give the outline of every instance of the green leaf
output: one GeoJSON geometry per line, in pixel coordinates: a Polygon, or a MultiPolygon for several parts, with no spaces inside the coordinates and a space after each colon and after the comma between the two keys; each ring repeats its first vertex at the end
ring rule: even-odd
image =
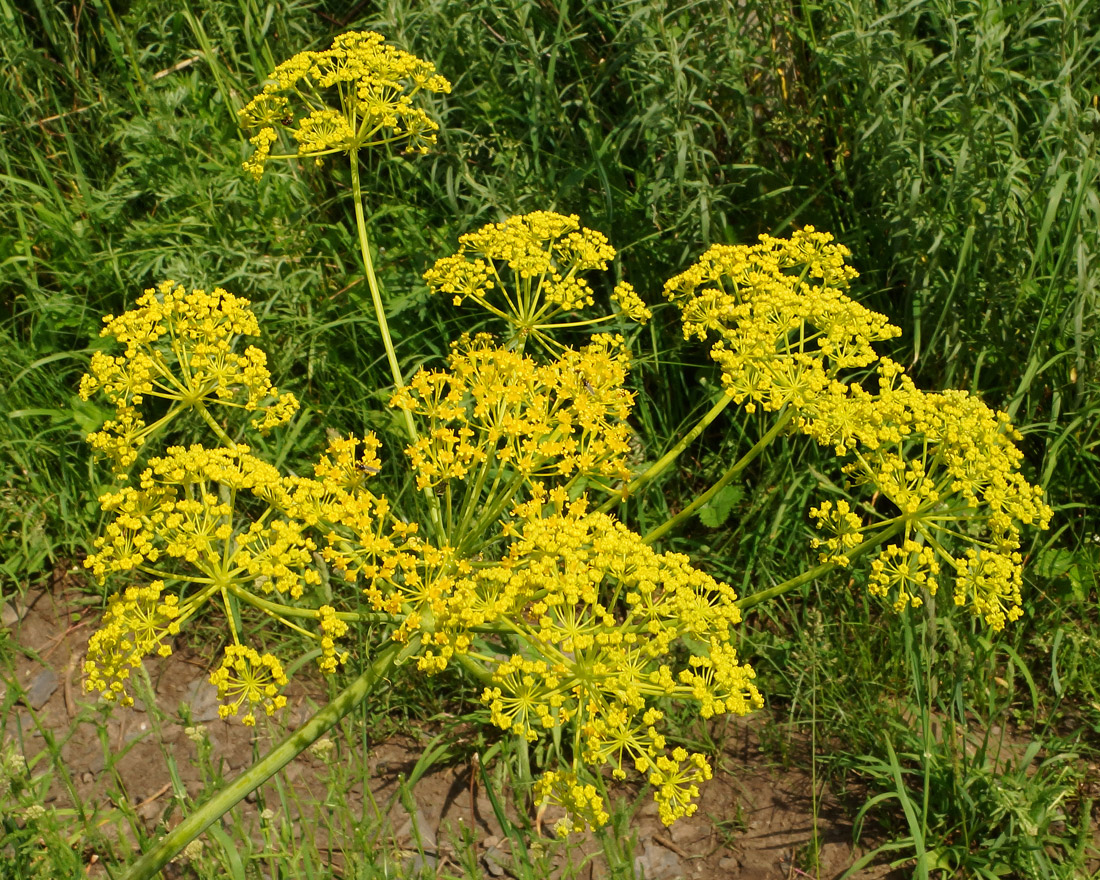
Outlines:
{"type": "Polygon", "coordinates": [[[729,485],[720,490],[710,501],[699,510],[699,519],[706,527],[715,528],[720,526],[726,522],[734,508],[739,504],[744,496],[744,489],[738,485],[729,485]]]}

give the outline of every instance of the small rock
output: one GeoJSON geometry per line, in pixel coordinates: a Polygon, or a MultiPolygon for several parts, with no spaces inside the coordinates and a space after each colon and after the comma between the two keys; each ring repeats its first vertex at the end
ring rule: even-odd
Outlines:
{"type": "Polygon", "coordinates": [[[152,731],[149,724],[144,721],[140,721],[127,730],[124,737],[124,743],[130,743],[143,738],[152,731]]]}
{"type": "Polygon", "coordinates": [[[400,841],[409,841],[415,844],[418,837],[421,845],[427,849],[436,849],[436,838],[435,834],[425,819],[421,811],[417,808],[414,815],[408,817],[398,830],[395,837],[400,841]]]}
{"type": "Polygon", "coordinates": [[[497,846],[488,848],[481,860],[489,874],[494,877],[500,877],[505,875],[506,871],[505,866],[508,860],[506,854],[501,851],[497,846]]]}
{"type": "Polygon", "coordinates": [[[59,679],[56,673],[50,668],[44,668],[34,678],[25,693],[25,699],[32,709],[40,709],[48,701],[59,685],[59,679]]]}
{"type": "Polygon", "coordinates": [[[191,723],[204,723],[219,719],[219,702],[216,688],[210,684],[206,677],[198,677],[192,681],[188,687],[183,700],[189,707],[191,723]]]}
{"type": "Polygon", "coordinates": [[[637,856],[634,861],[635,873],[650,880],[668,880],[672,878],[681,876],[683,872],[679,857],[668,849],[652,843],[647,843],[642,855],[637,856]]]}
{"type": "Polygon", "coordinates": [[[81,775],[80,779],[83,784],[89,784],[93,782],[95,778],[95,774],[90,771],[85,770],[81,775]]]}
{"type": "Polygon", "coordinates": [[[92,749],[83,762],[86,768],[86,772],[97,775],[103,772],[106,766],[106,756],[103,749],[92,749]]]}
{"type": "Polygon", "coordinates": [[[11,603],[5,602],[0,608],[0,622],[4,626],[9,628],[15,625],[20,619],[20,614],[11,603]]]}
{"type": "Polygon", "coordinates": [[[697,843],[708,833],[695,822],[686,818],[676,821],[669,829],[669,836],[679,847],[687,849],[697,843]]]}
{"type": "Polygon", "coordinates": [[[138,816],[150,827],[154,825],[160,817],[163,809],[155,800],[140,805],[137,809],[138,816]]]}
{"type": "Polygon", "coordinates": [[[428,871],[435,875],[438,862],[438,857],[433,853],[427,853],[413,852],[406,864],[410,867],[410,876],[416,877],[428,871]]]}
{"type": "Polygon", "coordinates": [[[740,860],[733,856],[725,856],[718,862],[718,868],[722,871],[731,872],[740,868],[741,866],[740,860]]]}

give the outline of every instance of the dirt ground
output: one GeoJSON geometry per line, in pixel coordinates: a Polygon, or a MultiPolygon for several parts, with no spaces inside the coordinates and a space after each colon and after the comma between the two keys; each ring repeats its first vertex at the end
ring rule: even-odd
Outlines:
{"type": "MultiPolygon", "coordinates": [[[[153,719],[141,706],[106,714],[82,690],[81,667],[88,640],[99,618],[96,606],[73,604],[82,596],[61,577],[44,590],[29,593],[21,603],[3,606],[4,622],[17,646],[14,674],[23,696],[5,719],[3,743],[19,743],[29,761],[46,746],[35,720],[56,738],[78,797],[87,804],[109,805],[121,789],[151,831],[172,809],[172,783],[167,756],[172,756],[180,778],[191,796],[200,794],[201,784],[193,757],[197,746],[175,711],[182,704],[188,708],[192,725],[202,725],[209,739],[212,759],[221,764],[226,779],[233,778],[267,750],[271,739],[261,731],[218,720],[216,691],[208,682],[206,665],[185,651],[146,664],[166,721],[153,719]],[[121,758],[107,762],[100,736],[105,717],[108,749],[121,758]]],[[[682,878],[745,878],[779,880],[811,876],[838,878],[862,853],[852,846],[852,824],[831,792],[821,793],[817,811],[820,873],[809,870],[805,861],[814,833],[811,777],[804,769],[778,767],[761,747],[762,717],[740,721],[711,782],[705,784],[697,814],[666,829],[658,820],[655,804],[648,797],[633,818],[635,873],[651,880],[682,878]]],[[[441,868],[454,867],[456,829],[475,827],[485,876],[510,877],[508,841],[493,818],[492,806],[480,785],[471,783],[471,766],[451,766],[428,772],[414,787],[416,813],[398,809],[392,817],[392,839],[398,848],[417,849],[441,868]]],[[[374,746],[369,757],[371,789],[376,802],[383,803],[395,792],[400,773],[407,776],[424,748],[413,741],[396,739],[374,746]]],[[[286,783],[304,793],[303,802],[324,794],[316,791],[323,768],[316,754],[304,754],[283,772],[286,783]]],[[[307,685],[291,683],[286,721],[294,727],[309,717],[324,700],[307,685]]],[[[62,784],[54,784],[49,806],[71,807],[71,795],[62,784]]],[[[885,867],[860,870],[858,878],[890,877],[885,867]]],[[[594,859],[580,876],[601,877],[600,860],[594,859]]],[[[572,857],[597,849],[593,841],[581,842],[572,857]]],[[[0,695],[11,687],[5,680],[0,695]]]]}

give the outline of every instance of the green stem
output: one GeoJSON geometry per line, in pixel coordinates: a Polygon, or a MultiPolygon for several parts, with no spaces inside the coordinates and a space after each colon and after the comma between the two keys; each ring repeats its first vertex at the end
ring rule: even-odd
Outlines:
{"type": "Polygon", "coordinates": [[[349,686],[298,730],[292,733],[262,759],[238,777],[184,820],[132,865],[122,880],[150,880],[189,843],[243,799],[247,794],[260,786],[311,745],[353,708],[369,695],[377,683],[395,666],[418,650],[420,639],[413,639],[406,645],[392,642],[379,651],[371,665],[349,686]]]}
{"type": "Polygon", "coordinates": [[[714,420],[728,405],[733,399],[725,393],[722,397],[678,443],[643,473],[633,478],[621,491],[619,497],[611,498],[598,508],[598,512],[607,513],[615,503],[620,503],[636,491],[642,485],[662,473],[714,420]]]}
{"type": "MultiPolygon", "coordinates": [[[[739,599],[735,604],[743,611],[784,594],[789,591],[826,574],[840,567],[837,562],[825,562],[797,576],[772,587],[739,599]]],[[[902,532],[906,522],[902,520],[895,523],[872,539],[862,543],[847,553],[849,560],[854,561],[902,532]]]]}
{"type": "MultiPolygon", "coordinates": [[[[793,418],[795,410],[785,409],[780,412],[775,423],[764,436],[706,491],[700,495],[690,504],[670,519],[647,534],[643,539],[646,544],[651,544],[678,524],[691,516],[745,469],[787,426],[793,418]]],[[[726,396],[725,401],[732,399],[726,396]]]]}
{"type": "MultiPolygon", "coordinates": [[[[351,151],[351,176],[357,232],[366,278],[371,295],[376,317],[395,387],[399,389],[405,386],[390,332],[378,282],[374,269],[370,250],[365,217],[357,151],[351,151]]],[[[407,431],[411,442],[415,443],[418,437],[411,415],[407,410],[403,410],[407,431]]]]}
{"type": "Polygon", "coordinates": [[[230,438],[217,422],[203,403],[198,402],[194,405],[200,415],[221,442],[230,450],[235,449],[236,445],[234,441],[230,438]]]}
{"type": "MultiPolygon", "coordinates": [[[[248,590],[235,583],[231,583],[228,588],[243,601],[254,606],[269,614],[280,616],[319,619],[321,615],[319,609],[291,606],[271,601],[248,590]]],[[[340,620],[357,623],[370,621],[379,622],[388,619],[389,615],[382,613],[336,612],[335,617],[340,620]]]]}
{"type": "MultiPolygon", "coordinates": [[[[398,390],[406,386],[402,375],[389,329],[380,289],[371,258],[363,201],[363,194],[359,172],[358,150],[352,150],[350,154],[351,164],[351,179],[358,240],[366,278],[371,295],[375,313],[394,384],[398,390]]],[[[443,533],[442,518],[438,500],[430,488],[425,488],[422,493],[427,501],[433,529],[437,535],[443,533]]],[[[419,438],[411,412],[402,408],[403,421],[411,444],[415,444],[419,438]]]]}

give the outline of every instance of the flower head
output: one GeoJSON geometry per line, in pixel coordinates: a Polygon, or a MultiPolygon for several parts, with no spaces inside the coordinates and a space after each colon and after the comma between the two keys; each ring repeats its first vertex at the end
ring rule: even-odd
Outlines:
{"type": "Polygon", "coordinates": [[[100,627],[90,639],[84,669],[86,677],[84,687],[87,692],[99,692],[106,701],[117,701],[122,705],[132,705],[133,699],[125,687],[132,669],[137,668],[145,657],[153,653],[164,658],[172,653],[168,639],[179,631],[182,615],[176,595],[163,596],[165,585],[163,581],[156,581],[144,587],[128,587],[122,595],[116,594],[111,597],[100,627]]]}
{"type": "MultiPolygon", "coordinates": [[[[512,217],[460,237],[460,249],[455,255],[438,260],[424,276],[432,292],[449,295],[457,306],[469,299],[513,326],[514,340],[522,345],[531,337],[546,347],[558,350],[562,346],[551,338],[556,327],[575,327],[605,319],[576,320],[571,315],[595,304],[594,290],[582,273],[606,270],[616,253],[603,234],[580,226],[577,216],[542,211],[512,217]]],[[[626,317],[644,323],[650,313],[629,284],[623,283],[616,287],[613,296],[626,317]]]]}
{"type": "Polygon", "coordinates": [[[538,364],[533,358],[494,343],[490,337],[480,336],[460,342],[450,358],[450,371],[420,371],[392,399],[390,404],[413,413],[425,423],[420,439],[406,449],[420,488],[435,488],[452,481],[465,482],[470,473],[481,467],[512,469],[527,480],[584,477],[603,484],[626,477],[631,434],[626,424],[634,396],[623,387],[630,358],[620,337],[598,335],[581,350],[566,349],[550,363],[538,364]]]}
{"type": "Polygon", "coordinates": [[[665,295],[682,309],[684,338],[718,336],[710,355],[721,367],[724,386],[737,402],[748,400],[747,410],[758,405],[771,412],[787,404],[799,407],[830,390],[842,370],[867,367],[878,360],[871,343],[891,338],[901,333],[886,318],[856,303],[844,293],[857,273],[844,262],[850,251],[832,241],[832,236],[808,226],[784,240],[763,235],[755,246],[714,245],[691,267],[665,284],[665,295]]]}
{"type": "Polygon", "coordinates": [[[434,142],[438,125],[413,103],[413,97],[421,91],[449,93],[451,83],[436,73],[433,64],[385,43],[383,36],[372,32],[350,32],[337,37],[329,49],[318,52],[302,52],[276,67],[261,92],[238,113],[242,127],[260,130],[249,140],[257,149],[242,166],[257,180],[261,178],[279,131],[286,131],[298,144],[297,155],[314,157],[319,164],[324,156],[388,144],[402,144],[407,151],[425,153],[434,142]]]}
{"type": "Polygon", "coordinates": [[[210,676],[210,682],[217,687],[219,699],[224,703],[219,708],[219,715],[224,720],[244,711],[240,721],[247,726],[255,725],[255,710],[261,710],[269,716],[286,704],[287,698],[277,692],[288,683],[279,660],[270,653],[261,654],[249,647],[238,645],[230,645],[225,650],[222,663],[210,676]]]}
{"type": "Polygon", "coordinates": [[[935,595],[941,571],[955,575],[955,600],[996,630],[1019,615],[1020,525],[1046,526],[1050,516],[1039,489],[1027,483],[1019,472],[1022,455],[1012,442],[1018,438],[1006,415],[992,412],[978,398],[961,391],[930,393],[919,391],[900,365],[875,353],[872,344],[899,334],[886,318],[854,302],[843,292],[857,273],[845,264],[849,252],[826,234],[807,227],[785,240],[763,235],[755,246],[712,246],[693,267],[666,283],[665,292],[682,310],[685,337],[717,337],[710,354],[721,367],[727,392],[748,409],[787,410],[792,427],[829,448],[842,460],[852,489],[865,491],[891,508],[863,521],[844,500],[815,507],[810,514],[826,537],[813,539],[825,561],[847,566],[852,551],[878,529],[899,525],[900,542],[883,547],[872,561],[870,590],[898,608],[920,603],[923,591],[935,595]],[[877,394],[863,387],[867,373],[879,383],[877,394]]]}
{"type": "Polygon", "coordinates": [[[114,356],[99,351],[93,354],[90,371],[81,379],[80,396],[86,400],[99,390],[116,409],[116,417],[87,438],[92,447],[113,459],[117,475],[124,476],[153,429],[143,418],[142,406],[160,400],[169,408],[154,426],[162,430],[171,419],[187,409],[212,407],[256,413],[251,425],[263,432],[289,421],[299,406],[293,394],[280,394],[271,382],[264,352],[250,345],[239,351],[240,337],[258,335],[259,327],[248,301],[219,288],[209,293],[200,289],[188,290],[168,280],[144,292],[133,308],[120,316],[106,316],[101,336],[112,337],[125,348],[123,354],[114,356]]]}

